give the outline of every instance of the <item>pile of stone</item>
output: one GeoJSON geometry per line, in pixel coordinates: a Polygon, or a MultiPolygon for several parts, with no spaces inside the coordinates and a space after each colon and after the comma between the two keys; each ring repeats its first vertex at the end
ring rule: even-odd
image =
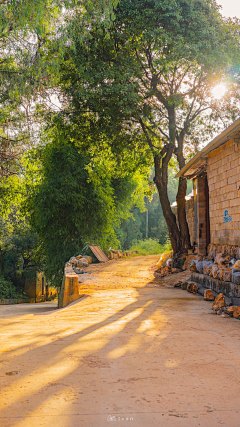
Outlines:
{"type": "Polygon", "coordinates": [[[121,250],[117,250],[110,248],[109,249],[109,250],[105,252],[106,255],[109,260],[116,260],[120,258],[127,257],[138,254],[140,253],[137,251],[128,251],[122,252],[121,250]]]}
{"type": "MultiPolygon", "coordinates": [[[[214,299],[214,293],[212,289],[205,289],[203,294],[204,300],[209,301],[213,301],[212,308],[215,314],[220,315],[225,318],[232,317],[237,318],[235,319],[240,319],[240,306],[232,305],[227,303],[226,298],[223,293],[218,294],[214,299]]],[[[198,293],[202,294],[202,289],[194,282],[182,282],[180,281],[175,283],[174,287],[180,287],[187,290],[189,292],[194,294],[198,293]]]]}
{"type": "Polygon", "coordinates": [[[204,296],[204,300],[209,301],[213,301],[213,305],[212,308],[215,314],[220,315],[227,318],[232,317],[240,319],[240,306],[232,306],[231,304],[227,304],[224,294],[220,293],[214,299],[214,293],[212,289],[207,289],[203,290],[203,288],[194,282],[189,281],[185,282],[179,281],[174,284],[174,288],[181,288],[188,291],[190,293],[196,294],[198,293],[204,296]]]}
{"type": "Polygon", "coordinates": [[[175,268],[171,265],[173,265],[173,260],[174,259],[170,258],[166,260],[166,262],[162,263],[165,265],[160,266],[158,269],[157,273],[162,277],[169,276],[167,275],[179,273],[181,271],[177,268],[175,268]]]}
{"type": "Polygon", "coordinates": [[[92,262],[92,257],[89,256],[85,256],[79,255],[75,257],[71,257],[69,261],[66,263],[66,267],[69,266],[71,266],[73,269],[74,271],[77,267],[78,268],[88,267],[92,262]]]}
{"type": "Polygon", "coordinates": [[[171,274],[175,274],[180,272],[180,270],[176,268],[172,268],[171,266],[166,265],[161,267],[160,268],[158,271],[158,275],[159,273],[161,277],[163,277],[167,276],[171,274]]]}
{"type": "Polygon", "coordinates": [[[230,257],[229,255],[225,256],[221,253],[216,255],[214,260],[206,260],[200,261],[196,260],[192,260],[190,267],[190,272],[195,272],[213,277],[214,279],[218,279],[225,282],[231,282],[238,285],[240,284],[240,261],[230,257]]]}
{"type": "Polygon", "coordinates": [[[237,319],[240,319],[240,306],[229,306],[226,304],[225,297],[221,292],[216,298],[213,303],[213,310],[217,315],[221,315],[224,317],[233,317],[237,319]]]}

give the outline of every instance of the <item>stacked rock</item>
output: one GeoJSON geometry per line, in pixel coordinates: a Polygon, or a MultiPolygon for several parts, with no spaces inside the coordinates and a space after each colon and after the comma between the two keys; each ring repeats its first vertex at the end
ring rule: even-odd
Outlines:
{"type": "Polygon", "coordinates": [[[204,260],[202,261],[192,260],[190,267],[190,272],[195,272],[213,277],[214,279],[218,279],[225,282],[232,282],[239,285],[240,283],[240,261],[230,257],[229,255],[225,256],[221,253],[218,253],[213,261],[204,260]]]}

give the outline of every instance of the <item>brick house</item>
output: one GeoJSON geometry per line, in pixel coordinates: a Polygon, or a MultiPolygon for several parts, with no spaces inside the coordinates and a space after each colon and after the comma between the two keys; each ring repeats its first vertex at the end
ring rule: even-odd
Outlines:
{"type": "Polygon", "coordinates": [[[183,177],[193,181],[193,192],[190,198],[186,202],[187,217],[191,238],[191,242],[196,241],[198,248],[198,254],[205,257],[209,252],[214,254],[221,253],[240,259],[240,118],[230,126],[193,157],[177,175],[177,177],[183,177]]]}

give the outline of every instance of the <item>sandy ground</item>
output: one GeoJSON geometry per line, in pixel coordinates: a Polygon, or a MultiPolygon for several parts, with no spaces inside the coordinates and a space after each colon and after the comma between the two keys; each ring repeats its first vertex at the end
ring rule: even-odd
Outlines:
{"type": "Polygon", "coordinates": [[[90,267],[91,275],[81,276],[83,298],[64,309],[57,310],[55,302],[30,305],[0,306],[0,426],[93,427],[191,427],[200,426],[213,427],[217,426],[240,427],[240,321],[212,315],[211,303],[203,301],[202,297],[172,287],[172,281],[179,278],[175,275],[162,281],[154,277],[154,266],[157,260],[157,256],[133,258],[90,267]]]}

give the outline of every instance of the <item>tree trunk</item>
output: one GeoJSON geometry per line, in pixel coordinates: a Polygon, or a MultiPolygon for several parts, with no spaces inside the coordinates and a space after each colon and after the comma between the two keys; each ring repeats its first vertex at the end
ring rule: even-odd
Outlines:
{"type": "Polygon", "coordinates": [[[187,183],[185,178],[181,178],[180,177],[179,182],[177,197],[177,205],[178,219],[181,238],[181,247],[180,252],[183,254],[187,254],[190,247],[190,238],[189,229],[186,217],[186,209],[185,200],[187,188],[187,183]]]}
{"type": "MultiPolygon", "coordinates": [[[[185,200],[187,191],[187,179],[180,177],[179,179],[179,183],[177,197],[177,205],[178,219],[180,231],[181,239],[181,254],[187,254],[191,244],[190,241],[190,236],[189,229],[187,221],[186,212],[186,204],[185,200]]],[[[184,137],[185,134],[183,130],[179,135],[178,140],[177,159],[179,164],[179,168],[182,169],[185,165],[185,159],[183,155],[183,151],[184,137]]]]}
{"type": "Polygon", "coordinates": [[[176,218],[175,214],[172,211],[170,203],[168,196],[167,185],[168,184],[167,175],[161,166],[159,157],[155,156],[154,160],[155,166],[155,183],[157,187],[162,208],[164,217],[166,221],[168,227],[170,240],[173,250],[174,255],[178,253],[181,245],[180,233],[179,229],[177,225],[176,218]]]}
{"type": "Polygon", "coordinates": [[[148,214],[149,202],[148,198],[146,198],[146,239],[148,239],[148,214]]]}
{"type": "Polygon", "coordinates": [[[5,272],[4,271],[4,259],[3,252],[0,246],[0,261],[1,273],[5,272]]]}

